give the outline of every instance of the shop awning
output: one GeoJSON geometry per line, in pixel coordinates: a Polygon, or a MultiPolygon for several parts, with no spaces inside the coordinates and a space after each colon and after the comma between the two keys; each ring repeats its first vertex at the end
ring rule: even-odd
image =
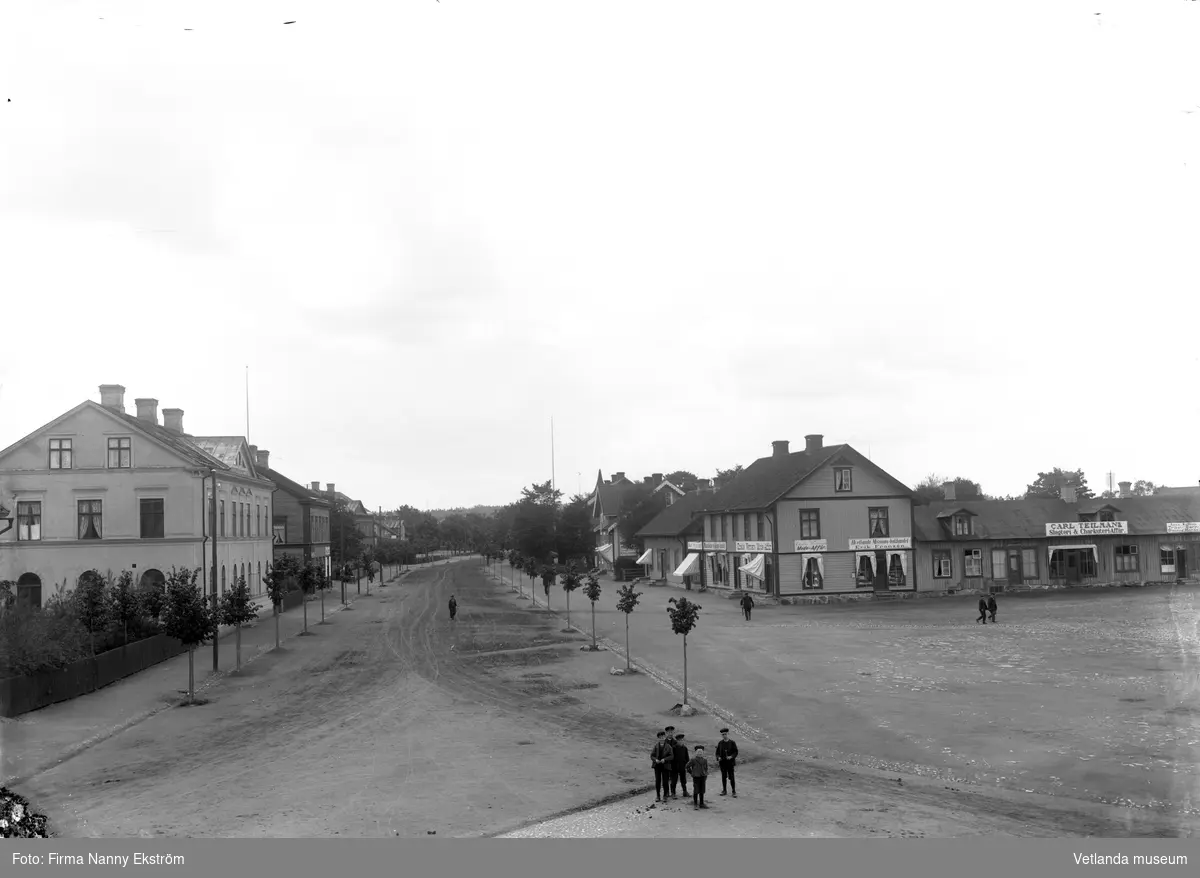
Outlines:
{"type": "Polygon", "coordinates": [[[1071,545],[1057,545],[1048,547],[1048,559],[1051,564],[1053,561],[1054,553],[1059,550],[1091,550],[1097,563],[1100,562],[1096,544],[1073,544],[1071,545]]]}
{"type": "Polygon", "coordinates": [[[596,553],[610,562],[613,560],[612,551],[612,543],[600,546],[596,549],[596,553]]]}
{"type": "Polygon", "coordinates": [[[653,551],[652,549],[648,549],[637,559],[636,563],[643,565],[652,563],[653,551]]]}
{"type": "Polygon", "coordinates": [[[697,553],[689,553],[674,572],[674,576],[684,576],[689,575],[697,568],[700,555],[697,553]]]}
{"type": "Polygon", "coordinates": [[[765,567],[764,555],[759,554],[754,556],[748,564],[741,567],[740,570],[744,575],[752,577],[761,581],[765,581],[764,565],[765,567]]]}

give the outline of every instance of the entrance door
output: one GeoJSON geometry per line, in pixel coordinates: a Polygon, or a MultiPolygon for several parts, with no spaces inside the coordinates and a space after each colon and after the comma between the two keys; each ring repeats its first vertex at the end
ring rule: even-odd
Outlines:
{"type": "Polygon", "coordinates": [[[887,553],[883,551],[875,551],[875,569],[874,590],[878,591],[889,592],[888,571],[888,562],[887,553]]]}
{"type": "Polygon", "coordinates": [[[1022,585],[1023,579],[1022,554],[1020,550],[1009,550],[1007,562],[1008,582],[1011,585],[1022,585]]]}
{"type": "Polygon", "coordinates": [[[743,587],[742,579],[745,578],[740,574],[741,560],[740,554],[732,556],[732,569],[731,586],[737,590],[743,587]]]}
{"type": "Polygon", "coordinates": [[[661,578],[666,579],[671,571],[668,571],[667,566],[667,558],[665,550],[660,549],[658,552],[658,567],[660,572],[661,578]]]}
{"type": "Polygon", "coordinates": [[[1186,549],[1182,548],[1176,548],[1175,552],[1176,570],[1176,578],[1187,578],[1188,574],[1187,567],[1187,560],[1186,549]]]}
{"type": "Polygon", "coordinates": [[[1067,582],[1072,583],[1078,583],[1081,579],[1081,571],[1079,561],[1079,550],[1067,550],[1064,552],[1065,558],[1065,577],[1067,582]]]}

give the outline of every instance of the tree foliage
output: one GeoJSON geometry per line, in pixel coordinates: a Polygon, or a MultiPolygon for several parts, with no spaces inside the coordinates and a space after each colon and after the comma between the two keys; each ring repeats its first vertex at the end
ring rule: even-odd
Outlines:
{"type": "Polygon", "coordinates": [[[222,595],[218,610],[218,622],[225,625],[238,626],[246,624],[256,619],[260,606],[253,602],[250,590],[243,576],[237,576],[231,587],[222,595]]]}
{"type": "Polygon", "coordinates": [[[639,554],[644,550],[644,539],[636,533],[644,527],[666,507],[666,496],[665,492],[653,493],[653,487],[644,483],[640,483],[625,491],[621,497],[618,530],[624,544],[635,547],[639,554]]]}
{"type": "Polygon", "coordinates": [[[347,503],[339,498],[335,498],[330,513],[330,546],[334,564],[351,563],[353,559],[360,557],[364,548],[364,537],[360,531],[354,514],[347,503]]]}
{"type": "Polygon", "coordinates": [[[288,555],[282,555],[273,559],[263,576],[266,592],[274,607],[279,608],[290,588],[290,584],[298,580],[299,574],[299,562],[295,557],[288,555]]]}
{"type": "Polygon", "coordinates": [[[1088,486],[1083,470],[1067,471],[1055,466],[1050,472],[1039,472],[1037,479],[1027,486],[1024,499],[1060,499],[1064,488],[1075,488],[1077,499],[1089,499],[1095,496],[1088,486]]]}
{"type": "Polygon", "coordinates": [[[216,634],[218,621],[197,582],[200,570],[180,570],[173,567],[166,580],[166,599],[162,617],[163,633],[178,640],[190,650],[212,638],[216,634]]]}
{"type": "Polygon", "coordinates": [[[106,597],[106,581],[95,569],[84,572],[79,578],[75,589],[71,595],[72,608],[75,616],[91,635],[103,629],[109,618],[109,603],[106,597]]]}
{"type": "Polygon", "coordinates": [[[133,585],[133,577],[131,571],[125,570],[109,583],[107,596],[108,606],[107,617],[122,626],[126,642],[128,639],[128,626],[140,619],[143,613],[143,609],[133,585]]]}
{"type": "Polygon", "coordinates": [[[686,636],[691,633],[698,623],[698,617],[701,606],[683,597],[669,599],[667,608],[673,632],[686,636]]]}
{"type": "Polygon", "coordinates": [[[962,477],[956,477],[952,479],[934,473],[930,473],[918,483],[914,491],[915,498],[925,503],[943,500],[945,495],[944,488],[945,483],[952,482],[954,486],[955,499],[965,501],[990,499],[983,492],[979,483],[962,477]]]}

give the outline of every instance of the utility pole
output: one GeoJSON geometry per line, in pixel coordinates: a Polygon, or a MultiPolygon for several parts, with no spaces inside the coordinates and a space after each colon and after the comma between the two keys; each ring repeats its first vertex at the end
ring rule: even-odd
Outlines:
{"type": "MultiPolygon", "coordinates": [[[[217,518],[218,485],[216,472],[215,468],[210,470],[212,481],[212,522],[211,526],[212,532],[212,610],[214,617],[218,610],[218,579],[217,518]]],[[[219,671],[219,638],[214,632],[213,641],[213,672],[219,671]]]]}

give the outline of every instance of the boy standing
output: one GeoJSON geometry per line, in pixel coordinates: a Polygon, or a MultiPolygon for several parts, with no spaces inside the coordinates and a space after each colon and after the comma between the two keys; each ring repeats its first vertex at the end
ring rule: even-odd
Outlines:
{"type": "Polygon", "coordinates": [[[721,741],[717,744],[715,752],[721,774],[722,788],[720,795],[726,795],[727,781],[729,788],[732,792],[732,797],[737,798],[735,772],[736,759],[738,755],[737,744],[729,738],[729,728],[720,729],[721,741]]]}
{"type": "Polygon", "coordinates": [[[684,734],[680,733],[675,736],[673,766],[674,775],[672,781],[672,790],[674,795],[676,781],[682,789],[682,793],[685,799],[688,795],[687,784],[687,767],[689,760],[689,753],[688,748],[684,743],[684,734]]]}
{"type": "Polygon", "coordinates": [[[668,741],[664,731],[658,731],[657,736],[657,741],[651,752],[651,759],[654,770],[656,789],[656,802],[665,801],[670,793],[670,785],[673,768],[674,749],[668,741]]]}
{"type": "Polygon", "coordinates": [[[695,809],[705,809],[709,807],[703,802],[708,771],[708,765],[703,745],[696,745],[695,754],[686,764],[686,770],[693,780],[693,800],[695,809]]]}

